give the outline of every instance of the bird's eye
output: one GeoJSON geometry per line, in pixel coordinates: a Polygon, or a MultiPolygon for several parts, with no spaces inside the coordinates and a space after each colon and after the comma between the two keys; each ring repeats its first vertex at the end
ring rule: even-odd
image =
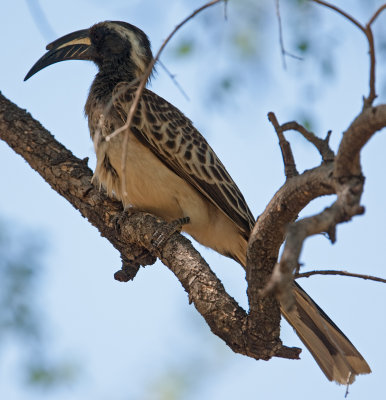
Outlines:
{"type": "Polygon", "coordinates": [[[92,33],[92,41],[95,43],[99,43],[101,41],[102,37],[102,36],[101,32],[100,32],[96,30],[93,32],[92,33]]]}

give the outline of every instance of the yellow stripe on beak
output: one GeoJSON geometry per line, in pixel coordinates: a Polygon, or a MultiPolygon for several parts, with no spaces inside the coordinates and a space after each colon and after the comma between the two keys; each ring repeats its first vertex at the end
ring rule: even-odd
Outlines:
{"type": "Polygon", "coordinates": [[[90,46],[91,44],[90,38],[86,37],[82,37],[84,38],[80,38],[72,40],[63,44],[56,48],[56,49],[60,49],[65,47],[73,45],[77,45],[82,44],[90,46]]]}

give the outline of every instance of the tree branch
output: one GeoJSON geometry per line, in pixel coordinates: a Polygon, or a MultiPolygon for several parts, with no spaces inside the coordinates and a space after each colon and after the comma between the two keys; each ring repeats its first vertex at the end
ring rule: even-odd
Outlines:
{"type": "Polygon", "coordinates": [[[383,5],[379,7],[379,8],[370,19],[368,23],[367,22],[367,26],[371,26],[382,12],[386,9],[386,4],[383,5]]]}
{"type": "Polygon", "coordinates": [[[268,112],[268,118],[275,130],[279,140],[279,144],[281,151],[284,165],[284,169],[285,175],[287,179],[295,176],[299,175],[296,166],[290,144],[285,138],[283,134],[283,127],[279,124],[275,114],[272,112],[268,112]]]}
{"type": "MultiPolygon", "coordinates": [[[[333,163],[322,165],[314,169],[306,171],[302,174],[287,180],[274,196],[258,219],[250,236],[247,254],[247,277],[248,287],[247,291],[251,318],[259,327],[259,322],[264,321],[267,314],[280,320],[280,311],[278,303],[273,295],[268,293],[263,297],[260,290],[265,287],[272,276],[273,269],[277,261],[280,247],[285,239],[286,229],[289,224],[295,221],[299,213],[309,202],[318,197],[334,193],[333,163]]],[[[268,331],[266,336],[273,335],[273,331],[268,331]]]]}
{"type": "Polygon", "coordinates": [[[334,153],[329,146],[329,142],[331,131],[328,132],[325,139],[321,139],[312,132],[307,130],[304,126],[295,121],[291,121],[286,123],[281,126],[282,131],[294,130],[298,132],[307,140],[314,145],[319,152],[324,162],[328,162],[333,161],[335,156],[334,153]]]}
{"type": "Polygon", "coordinates": [[[138,255],[142,265],[152,264],[156,259],[155,255],[159,255],[164,264],[175,274],[189,295],[189,299],[205,319],[211,330],[226,342],[233,351],[258,359],[268,359],[273,356],[297,359],[301,349],[284,347],[280,340],[268,341],[263,334],[265,327],[250,322],[251,318],[225,290],[220,281],[187,239],[178,233],[172,234],[161,249],[155,248],[152,239],[156,233],[167,232],[167,223],[149,214],[137,212],[122,215],[122,205],[98,190],[91,183],[92,172],[83,161],[78,159],[27,113],[12,103],[0,94],[0,139],[4,140],[12,149],[23,157],[51,186],[55,190],[65,198],[120,251],[124,262],[138,263],[138,255]],[[116,229],[118,220],[120,229],[116,229]]]}
{"type": "Polygon", "coordinates": [[[377,131],[386,126],[386,104],[380,106],[362,111],[346,131],[343,136],[334,165],[333,174],[334,190],[338,197],[331,207],[326,208],[323,212],[308,218],[304,218],[288,226],[286,242],[280,262],[275,265],[271,278],[260,295],[276,292],[279,296],[281,304],[289,309],[293,306],[292,283],[294,273],[298,271],[300,253],[305,239],[310,236],[324,232],[328,234],[333,243],[336,239],[336,224],[349,221],[353,216],[363,214],[364,208],[359,204],[363,190],[364,179],[361,173],[359,158],[360,150],[377,131]]]}

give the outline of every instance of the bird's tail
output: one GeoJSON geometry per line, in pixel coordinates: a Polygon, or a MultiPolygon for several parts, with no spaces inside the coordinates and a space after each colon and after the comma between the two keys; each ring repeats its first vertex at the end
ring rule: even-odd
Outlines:
{"type": "Polygon", "coordinates": [[[297,334],[308,349],[328,379],[341,384],[350,384],[355,380],[355,376],[359,374],[366,374],[371,372],[369,365],[351,342],[324,312],[308,295],[296,282],[294,285],[294,293],[296,306],[292,311],[288,312],[282,308],[281,311],[285,318],[295,330],[297,334]]]}

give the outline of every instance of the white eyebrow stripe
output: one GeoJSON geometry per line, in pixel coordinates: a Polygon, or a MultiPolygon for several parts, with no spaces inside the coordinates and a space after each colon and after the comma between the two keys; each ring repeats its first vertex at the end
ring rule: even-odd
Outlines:
{"type": "Polygon", "coordinates": [[[133,32],[117,24],[110,24],[112,29],[113,29],[122,37],[126,40],[130,41],[132,48],[132,52],[131,57],[133,61],[137,67],[140,72],[140,75],[136,77],[141,77],[145,71],[146,67],[146,56],[145,52],[138,39],[137,35],[133,32]]]}

